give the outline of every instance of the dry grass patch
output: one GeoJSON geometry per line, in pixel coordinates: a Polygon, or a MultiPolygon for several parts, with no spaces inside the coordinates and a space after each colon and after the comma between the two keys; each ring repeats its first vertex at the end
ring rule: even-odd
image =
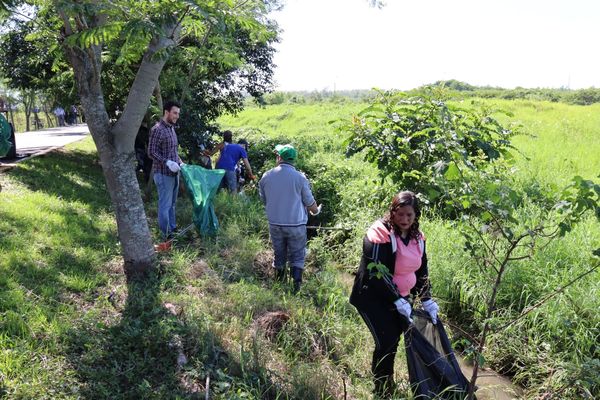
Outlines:
{"type": "Polygon", "coordinates": [[[265,313],[254,321],[254,325],[255,329],[264,333],[269,340],[273,341],[288,321],[290,317],[289,313],[282,311],[272,311],[265,313]]]}
{"type": "Polygon", "coordinates": [[[274,258],[273,251],[269,249],[257,253],[253,261],[253,265],[256,276],[262,279],[269,279],[274,278],[274,274],[273,261],[274,258]]]}
{"type": "Polygon", "coordinates": [[[202,278],[208,271],[209,273],[210,268],[207,262],[203,259],[198,259],[191,264],[187,272],[187,278],[194,280],[202,278]]]}

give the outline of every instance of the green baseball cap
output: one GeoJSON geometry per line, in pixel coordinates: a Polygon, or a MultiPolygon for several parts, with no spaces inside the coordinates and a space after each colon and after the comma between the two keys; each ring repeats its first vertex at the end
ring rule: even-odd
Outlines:
{"type": "Polygon", "coordinates": [[[290,144],[287,144],[283,145],[278,145],[275,147],[275,151],[284,161],[289,162],[294,162],[297,158],[297,150],[290,144]]]}

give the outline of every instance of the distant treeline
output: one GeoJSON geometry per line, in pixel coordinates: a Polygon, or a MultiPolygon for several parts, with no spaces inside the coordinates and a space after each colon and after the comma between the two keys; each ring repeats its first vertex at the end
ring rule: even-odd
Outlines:
{"type": "MultiPolygon", "coordinates": [[[[600,102],[600,88],[592,88],[572,90],[565,88],[554,89],[550,88],[523,88],[507,89],[498,87],[482,86],[475,86],[456,80],[436,81],[438,82],[407,91],[407,93],[418,94],[423,91],[433,88],[444,88],[447,96],[454,98],[466,98],[473,97],[486,98],[539,100],[581,105],[588,105],[600,102]]],[[[321,91],[306,91],[284,92],[278,91],[265,95],[260,102],[265,105],[289,103],[308,103],[326,101],[340,102],[351,101],[366,101],[376,93],[372,90],[341,90],[335,91],[323,90],[321,91]]]]}

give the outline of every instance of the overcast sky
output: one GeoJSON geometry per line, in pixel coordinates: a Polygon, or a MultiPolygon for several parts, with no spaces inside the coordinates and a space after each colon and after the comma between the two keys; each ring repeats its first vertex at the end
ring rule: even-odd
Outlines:
{"type": "Polygon", "coordinates": [[[275,76],[278,90],[299,90],[393,88],[404,90],[439,80],[456,79],[473,84],[506,87],[600,87],[600,0],[389,0],[383,9],[370,8],[367,0],[287,0],[283,10],[272,14],[283,30],[275,59],[277,65],[275,76]]]}

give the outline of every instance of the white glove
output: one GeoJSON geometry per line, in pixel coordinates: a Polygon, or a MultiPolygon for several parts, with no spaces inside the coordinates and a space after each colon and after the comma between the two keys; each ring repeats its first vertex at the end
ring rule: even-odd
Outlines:
{"type": "Polygon", "coordinates": [[[438,305],[434,300],[430,299],[425,301],[422,304],[424,309],[430,316],[433,324],[437,324],[437,315],[439,310],[439,306],[438,305]]]}
{"type": "Polygon", "coordinates": [[[412,307],[408,301],[401,297],[397,300],[394,303],[399,313],[407,318],[411,324],[413,322],[411,318],[412,307]]]}
{"type": "Polygon", "coordinates": [[[179,172],[180,168],[180,166],[175,162],[171,160],[167,160],[166,163],[167,166],[171,172],[175,173],[179,172]]]}
{"type": "Polygon", "coordinates": [[[322,209],[322,204],[320,204],[319,206],[318,204],[317,211],[315,213],[311,212],[309,213],[313,216],[317,216],[316,215],[320,214],[320,213],[322,209]]]}

